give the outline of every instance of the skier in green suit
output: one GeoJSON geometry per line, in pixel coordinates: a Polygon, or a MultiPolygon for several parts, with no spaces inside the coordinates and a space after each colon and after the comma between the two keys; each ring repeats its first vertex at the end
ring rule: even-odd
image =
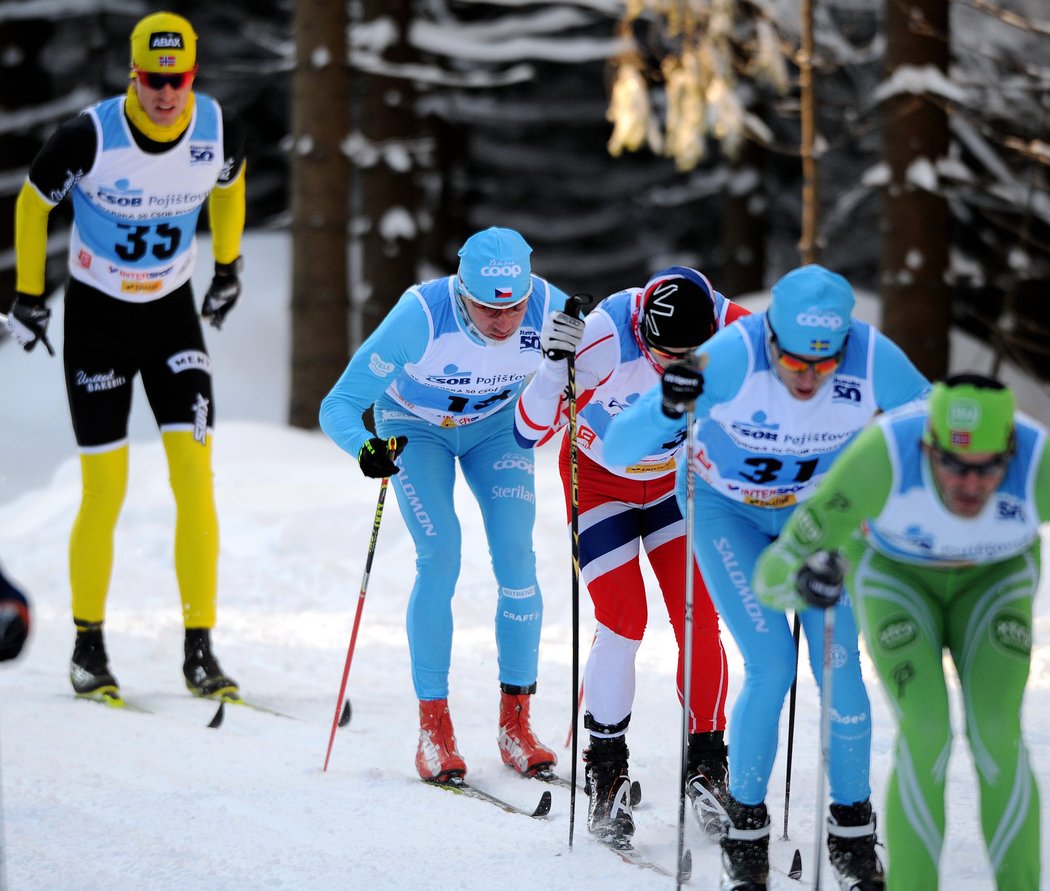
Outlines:
{"type": "Polygon", "coordinates": [[[942,653],[946,648],[954,661],[963,693],[966,733],[980,783],[981,823],[998,891],[1032,891],[1040,887],[1040,814],[1038,790],[1021,733],[1021,706],[1030,667],[1033,601],[1040,574],[1039,524],[1050,520],[1050,459],[1045,428],[1015,410],[1014,395],[996,380],[966,373],[936,384],[927,399],[885,414],[844,451],[812,497],[795,512],[779,539],[764,552],[756,568],[754,591],[770,607],[801,609],[823,597],[834,603],[846,582],[860,628],[900,728],[885,809],[889,891],[929,891],[936,888],[945,827],[945,776],[952,739],[942,653]]]}

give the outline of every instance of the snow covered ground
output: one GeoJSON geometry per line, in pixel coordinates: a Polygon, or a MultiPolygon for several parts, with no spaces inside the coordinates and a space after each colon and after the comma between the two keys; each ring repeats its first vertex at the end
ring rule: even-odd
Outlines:
{"type": "MultiPolygon", "coordinates": [[[[215,707],[188,697],[181,678],[181,625],[172,562],[173,511],[163,456],[144,398],[136,397],[130,488],[120,523],[107,626],[111,663],[127,697],[154,712],[147,715],[115,711],[73,699],[66,675],[72,640],[66,560],[68,533],[79,502],[79,478],[58,361],[0,346],[5,422],[0,431],[0,560],[33,597],[35,628],[21,660],[0,667],[0,763],[7,880],[10,889],[403,889],[668,888],[673,880],[622,863],[587,837],[583,794],[577,798],[574,847],[568,850],[569,792],[555,787],[553,813],[544,821],[515,816],[423,786],[414,773],[416,707],[409,674],[403,617],[412,577],[413,546],[392,498],[383,522],[349,686],[354,720],[337,734],[329,771],[321,771],[359,588],[378,486],[320,434],[287,429],[287,244],[280,234],[247,239],[246,297],[220,333],[209,328],[219,414],[214,468],[222,536],[217,653],[249,697],[294,716],[294,721],[232,707],[219,730],[206,728],[215,707]]],[[[459,489],[466,550],[457,598],[451,705],[461,749],[476,783],[522,806],[533,807],[546,786],[520,779],[501,764],[495,742],[498,699],[493,631],[494,589],[477,509],[463,485],[459,489]]],[[[638,689],[631,731],[632,773],[644,786],[636,839],[668,866],[674,858],[680,712],[673,692],[674,643],[657,594],[650,604],[651,626],[638,655],[638,689]]],[[[536,546],[546,607],[534,727],[564,755],[559,770],[568,775],[567,733],[572,704],[570,563],[553,448],[537,455],[538,511],[536,546]]],[[[775,874],[774,891],[809,887],[816,816],[817,708],[814,681],[804,668],[800,681],[789,842],[783,840],[784,743],[767,801],[774,819],[773,864],[785,870],[795,847],[802,847],[806,879],[801,885],[775,874]]],[[[960,736],[950,764],[950,820],[941,887],[961,891],[989,891],[994,887],[980,840],[972,762],[960,736]]],[[[1044,864],[1050,866],[1050,605],[1045,584],[1037,603],[1036,647],[1025,714],[1027,737],[1043,794],[1044,864]]],[[[875,681],[869,684],[874,712],[873,785],[879,806],[885,791],[894,731],[875,681]]],[[[688,825],[695,889],[715,887],[719,853],[688,825]]],[[[741,660],[727,633],[732,675],[730,704],[740,686],[741,660]]],[[[585,642],[594,623],[584,593],[582,635],[585,642]]]]}

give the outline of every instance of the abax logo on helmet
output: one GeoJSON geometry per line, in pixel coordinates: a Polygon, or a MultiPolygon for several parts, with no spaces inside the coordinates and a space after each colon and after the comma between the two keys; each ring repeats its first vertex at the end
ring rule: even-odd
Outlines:
{"type": "Polygon", "coordinates": [[[522,273],[522,267],[518,264],[513,264],[501,263],[497,260],[491,260],[489,265],[481,267],[479,273],[481,276],[494,277],[515,277],[522,273]]]}
{"type": "Polygon", "coordinates": [[[843,326],[843,321],[841,316],[835,313],[823,312],[812,308],[798,314],[795,319],[797,324],[804,327],[810,327],[827,328],[831,330],[836,330],[843,326]]]}
{"type": "Polygon", "coordinates": [[[164,49],[184,49],[184,46],[181,34],[176,32],[155,32],[150,35],[149,46],[149,50],[164,49]]]}

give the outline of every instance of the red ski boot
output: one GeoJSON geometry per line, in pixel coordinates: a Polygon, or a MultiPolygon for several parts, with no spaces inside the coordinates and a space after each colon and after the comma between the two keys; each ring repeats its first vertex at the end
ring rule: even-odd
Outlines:
{"type": "Polygon", "coordinates": [[[466,763],[458,751],[446,698],[441,700],[420,701],[420,732],[416,758],[416,767],[422,779],[443,782],[447,781],[454,777],[463,777],[466,772],[466,763]]]}
{"type": "Polygon", "coordinates": [[[517,687],[501,684],[501,694],[498,741],[503,761],[520,773],[528,775],[541,768],[553,766],[557,761],[555,753],[537,740],[530,726],[529,715],[531,694],[535,689],[535,684],[528,687],[517,687]]]}

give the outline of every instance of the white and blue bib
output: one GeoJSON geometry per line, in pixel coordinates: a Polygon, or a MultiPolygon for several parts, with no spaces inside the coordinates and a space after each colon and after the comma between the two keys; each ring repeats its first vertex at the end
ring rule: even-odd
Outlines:
{"type": "Polygon", "coordinates": [[[444,427],[464,426],[513,404],[541,359],[540,331],[550,303],[550,286],[545,280],[533,275],[533,288],[522,323],[517,333],[504,342],[484,341],[467,329],[454,290],[456,276],[448,276],[416,285],[408,291],[419,300],[429,323],[429,339],[423,354],[416,362],[407,363],[387,390],[388,394],[412,414],[444,427]]]}
{"type": "Polygon", "coordinates": [[[853,319],[841,364],[809,401],[794,399],[771,367],[766,346],[765,313],[742,317],[726,330],[737,332],[746,345],[747,366],[740,389],[727,401],[714,404],[699,425],[694,470],[718,492],[740,503],[768,508],[790,507],[806,499],[848,442],[867,424],[877,409],[873,379],[875,332],[865,323],[853,319]]]}
{"type": "Polygon", "coordinates": [[[999,487],[976,518],[958,517],[946,508],[937,493],[928,459],[921,449],[921,437],[928,421],[925,403],[917,403],[879,419],[887,444],[893,475],[890,496],[876,520],[866,522],[863,531],[872,548],[893,559],[936,567],[965,566],[1003,561],[1028,550],[1039,536],[1039,519],[1036,509],[1035,479],[1046,443],[1046,431],[1021,414],[1016,417],[1016,452],[999,487]]]}
{"type": "Polygon", "coordinates": [[[193,112],[186,133],[168,150],[153,154],[137,147],[124,112],[125,96],[107,99],[86,110],[96,126],[97,144],[95,162],[73,189],[74,222],[71,235],[69,262],[71,276],[117,299],[138,303],[156,300],[189,280],[196,256],[196,227],[200,209],[218,180],[224,162],[222,120],[219,105],[209,97],[196,92],[193,112]]]}

